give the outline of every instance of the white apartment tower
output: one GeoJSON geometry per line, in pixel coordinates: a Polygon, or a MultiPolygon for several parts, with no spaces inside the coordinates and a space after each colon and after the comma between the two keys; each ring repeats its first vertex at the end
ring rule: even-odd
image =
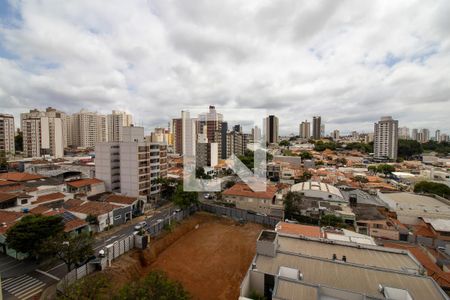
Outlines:
{"type": "Polygon", "coordinates": [[[107,115],[107,119],[108,141],[121,141],[122,139],[122,128],[125,126],[131,126],[132,124],[132,116],[130,115],[125,112],[112,110],[112,114],[107,115]]]}
{"type": "Polygon", "coordinates": [[[70,120],[72,132],[71,137],[72,135],[71,145],[79,147],[85,147],[87,148],[94,147],[97,142],[103,142],[107,141],[107,123],[106,116],[102,115],[99,115],[95,112],[89,112],[85,110],[81,110],[81,111],[72,115],[70,120]]]}
{"type": "Polygon", "coordinates": [[[299,127],[299,134],[300,138],[305,139],[309,139],[311,136],[311,123],[306,120],[302,122],[301,123],[299,127]]]}
{"type": "Polygon", "coordinates": [[[333,131],[332,134],[332,138],[335,142],[336,141],[340,139],[340,131],[337,129],[333,131]]]}
{"type": "Polygon", "coordinates": [[[400,127],[399,130],[399,139],[406,139],[404,140],[410,139],[410,131],[408,127],[400,127]]]}
{"type": "Polygon", "coordinates": [[[122,128],[123,132],[122,135],[123,141],[119,142],[105,142],[97,143],[95,149],[96,154],[95,163],[96,177],[104,181],[107,189],[128,196],[145,198],[149,201],[157,199],[160,191],[160,185],[157,181],[158,177],[167,177],[167,146],[161,144],[146,142],[144,140],[144,128],[131,126],[122,128]]]}
{"type": "Polygon", "coordinates": [[[8,114],[0,114],[0,152],[4,152],[6,154],[14,154],[15,152],[15,129],[14,118],[12,115],[8,114]]]}
{"type": "Polygon", "coordinates": [[[377,158],[387,158],[393,160],[397,159],[398,145],[398,120],[393,120],[391,116],[387,116],[385,117],[381,117],[381,120],[377,123],[374,124],[374,156],[377,158]]]}
{"type": "Polygon", "coordinates": [[[30,113],[21,113],[21,129],[23,133],[23,143],[24,153],[26,157],[39,157],[43,155],[50,155],[57,158],[64,156],[64,148],[67,143],[66,128],[66,122],[67,118],[66,114],[49,107],[44,111],[40,111],[36,109],[30,110],[30,113]]]}

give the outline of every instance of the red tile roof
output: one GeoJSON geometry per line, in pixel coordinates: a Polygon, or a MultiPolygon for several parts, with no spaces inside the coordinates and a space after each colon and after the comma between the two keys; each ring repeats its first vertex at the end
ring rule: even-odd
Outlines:
{"type": "MultiPolygon", "coordinates": [[[[69,202],[68,206],[66,201],[66,210],[73,212],[76,212],[88,215],[90,214],[96,216],[104,214],[110,212],[115,209],[121,207],[109,203],[93,201],[85,201],[79,200],[79,202],[74,202],[76,201],[69,202]]],[[[70,201],[73,199],[69,200],[70,201]]]]}
{"type": "Polygon", "coordinates": [[[63,193],[59,192],[54,192],[56,193],[52,193],[44,195],[38,197],[36,201],[33,202],[33,204],[37,204],[46,202],[61,199],[62,199],[66,196],[63,193]]]}
{"type": "Polygon", "coordinates": [[[26,187],[23,184],[17,183],[15,185],[1,186],[0,187],[0,192],[15,192],[23,190],[26,187]]]}
{"type": "Polygon", "coordinates": [[[276,227],[275,230],[278,232],[289,234],[298,235],[302,235],[308,237],[322,238],[321,230],[319,226],[313,226],[297,224],[293,224],[285,222],[279,222],[276,227]]]}
{"type": "Polygon", "coordinates": [[[135,197],[131,197],[119,195],[114,194],[109,196],[104,200],[107,202],[111,203],[115,203],[131,205],[136,201],[137,201],[137,198],[135,197]]]}
{"type": "Polygon", "coordinates": [[[77,188],[96,184],[103,183],[103,181],[95,178],[90,178],[86,179],[81,179],[68,182],[67,181],[67,185],[77,188]]]}
{"type": "Polygon", "coordinates": [[[23,216],[23,213],[10,211],[0,210],[0,234],[4,234],[13,224],[23,216]],[[4,223],[5,225],[2,224],[4,223]]]}
{"type": "Polygon", "coordinates": [[[238,196],[257,198],[266,199],[272,199],[277,191],[277,190],[276,186],[271,185],[267,185],[266,187],[266,191],[262,192],[255,192],[249,187],[244,183],[236,183],[235,185],[228,189],[223,192],[223,195],[238,196]]]}
{"type": "Polygon", "coordinates": [[[4,202],[17,198],[17,194],[11,193],[6,193],[0,192],[0,203],[3,202],[4,202]]]}
{"type": "Polygon", "coordinates": [[[441,270],[439,266],[437,266],[425,252],[419,246],[407,244],[403,244],[391,242],[387,242],[389,243],[384,243],[384,246],[387,247],[400,249],[409,250],[426,269],[427,271],[427,275],[432,277],[441,286],[445,288],[450,288],[450,273],[447,273],[441,270]]]}
{"type": "Polygon", "coordinates": [[[30,213],[33,214],[43,214],[53,209],[44,205],[39,205],[35,207],[30,210],[30,213]]]}
{"type": "Polygon", "coordinates": [[[89,224],[85,221],[81,219],[77,218],[69,221],[65,223],[64,231],[66,232],[70,232],[74,230],[88,225],[89,224]]]}
{"type": "Polygon", "coordinates": [[[0,186],[6,186],[13,185],[17,185],[17,183],[13,181],[5,180],[0,180],[0,186]]]}
{"type": "Polygon", "coordinates": [[[16,182],[24,182],[28,181],[41,179],[44,178],[43,176],[36,174],[27,173],[23,172],[24,173],[18,172],[10,172],[6,173],[0,174],[0,179],[3,179],[16,182]]]}

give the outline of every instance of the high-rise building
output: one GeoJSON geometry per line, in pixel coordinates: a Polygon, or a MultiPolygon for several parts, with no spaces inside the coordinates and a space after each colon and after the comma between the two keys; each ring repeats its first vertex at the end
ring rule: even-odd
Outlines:
{"type": "Polygon", "coordinates": [[[264,121],[264,133],[266,141],[266,143],[270,144],[274,143],[278,143],[279,137],[279,121],[277,117],[273,115],[269,115],[264,121]]]}
{"type": "Polygon", "coordinates": [[[443,132],[440,136],[440,142],[449,142],[449,135],[444,133],[443,132]]]}
{"type": "Polygon", "coordinates": [[[23,143],[24,153],[26,157],[39,157],[43,155],[50,155],[57,158],[64,156],[64,148],[67,143],[66,124],[67,117],[65,113],[61,112],[49,107],[44,111],[40,111],[36,109],[30,110],[30,113],[21,113],[21,129],[23,133],[23,143]]]}
{"type": "Polygon", "coordinates": [[[436,142],[440,142],[441,140],[441,132],[440,130],[436,130],[435,133],[435,140],[436,142]]]}
{"type": "Polygon", "coordinates": [[[318,140],[321,138],[321,117],[319,116],[314,116],[313,119],[313,131],[312,135],[313,139],[318,140]]]}
{"type": "Polygon", "coordinates": [[[254,138],[252,139],[254,143],[256,143],[260,141],[261,137],[261,130],[258,126],[254,126],[251,130],[251,136],[254,138]]]}
{"type": "Polygon", "coordinates": [[[121,141],[122,139],[122,128],[126,126],[131,126],[133,122],[132,120],[132,116],[131,115],[126,113],[127,112],[113,110],[112,113],[107,115],[108,142],[109,141],[121,141]]]}
{"type": "Polygon", "coordinates": [[[408,127],[400,127],[399,130],[399,139],[406,139],[404,140],[410,139],[410,131],[408,127]]]}
{"type": "Polygon", "coordinates": [[[320,129],[320,134],[321,138],[325,137],[325,124],[321,124],[320,129]]]}
{"type": "Polygon", "coordinates": [[[352,131],[351,135],[353,140],[355,140],[359,139],[359,133],[356,131],[352,131]]]}
{"type": "Polygon", "coordinates": [[[182,118],[174,118],[176,119],[172,119],[171,126],[171,131],[173,138],[173,148],[174,152],[181,155],[183,151],[183,146],[182,133],[183,132],[182,125],[182,118]]]}
{"type": "Polygon", "coordinates": [[[336,141],[340,139],[340,131],[336,129],[336,131],[335,129],[332,133],[332,138],[335,142],[336,141]]]}
{"type": "Polygon", "coordinates": [[[208,113],[199,114],[198,119],[198,123],[197,128],[199,129],[199,133],[205,133],[209,143],[219,142],[216,140],[216,131],[221,132],[221,128],[223,121],[223,115],[217,112],[214,105],[210,105],[208,113]]]}
{"type": "Polygon", "coordinates": [[[420,131],[422,135],[421,136],[420,142],[425,143],[429,141],[430,139],[430,133],[429,129],[423,128],[424,129],[420,129],[422,130],[420,131]]]}
{"type": "Polygon", "coordinates": [[[300,138],[305,139],[309,139],[311,136],[311,123],[306,120],[302,122],[301,123],[299,126],[299,134],[300,138]]]}
{"type": "Polygon", "coordinates": [[[197,126],[198,118],[191,118],[189,111],[182,111],[182,155],[186,157],[194,157],[196,153],[197,135],[197,126]]]}
{"type": "Polygon", "coordinates": [[[204,127],[203,133],[199,133],[198,136],[196,148],[196,167],[215,167],[218,163],[218,143],[209,143],[209,142],[206,136],[208,131],[204,127]]]}
{"type": "Polygon", "coordinates": [[[97,143],[95,147],[96,154],[95,163],[96,177],[104,181],[107,190],[119,193],[128,196],[145,198],[149,201],[157,199],[160,191],[160,184],[156,182],[159,177],[163,177],[167,175],[167,146],[162,144],[146,142],[144,139],[144,128],[131,126],[130,127],[124,126],[122,129],[122,137],[123,141],[117,142],[105,142],[97,143]]]}
{"type": "Polygon", "coordinates": [[[12,115],[8,114],[0,114],[0,152],[3,152],[8,155],[9,154],[14,154],[15,152],[15,129],[14,118],[12,115]]]}
{"type": "Polygon", "coordinates": [[[381,117],[381,120],[377,123],[374,124],[374,156],[377,158],[387,158],[393,160],[397,159],[398,145],[398,120],[393,120],[391,116],[387,116],[385,117],[381,117]]]}
{"type": "Polygon", "coordinates": [[[414,128],[413,130],[412,128],[411,135],[411,139],[415,141],[419,141],[418,132],[419,134],[418,129],[414,128]]]}
{"type": "Polygon", "coordinates": [[[170,129],[159,127],[158,127],[154,129],[150,136],[150,142],[157,143],[159,143],[169,145],[171,140],[171,134],[169,130],[170,129]]]}
{"type": "Polygon", "coordinates": [[[71,124],[71,141],[70,145],[80,147],[94,147],[97,142],[103,142],[107,141],[107,125],[106,116],[99,115],[95,112],[90,112],[85,110],[81,110],[81,111],[72,115],[69,121],[71,124]]]}

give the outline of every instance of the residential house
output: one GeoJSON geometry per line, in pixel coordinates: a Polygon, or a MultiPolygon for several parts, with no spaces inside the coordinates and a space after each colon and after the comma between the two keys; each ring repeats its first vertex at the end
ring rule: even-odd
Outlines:
{"type": "Polygon", "coordinates": [[[103,181],[95,178],[89,178],[85,179],[82,179],[66,182],[67,191],[68,193],[79,194],[83,194],[87,196],[89,196],[99,194],[105,192],[105,185],[103,181]]]}

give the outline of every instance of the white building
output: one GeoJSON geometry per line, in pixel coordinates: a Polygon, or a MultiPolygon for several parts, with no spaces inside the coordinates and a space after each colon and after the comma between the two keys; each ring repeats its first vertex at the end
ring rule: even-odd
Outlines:
{"type": "Polygon", "coordinates": [[[66,128],[66,122],[67,118],[66,114],[50,107],[43,111],[39,111],[36,109],[30,110],[30,113],[21,113],[21,129],[23,133],[23,143],[24,153],[26,157],[38,157],[44,155],[50,155],[57,158],[64,156],[64,148],[67,143],[66,128]]]}
{"type": "Polygon", "coordinates": [[[324,183],[313,181],[306,182],[302,182],[291,186],[291,192],[297,192],[308,198],[315,198],[321,200],[333,202],[347,202],[339,189],[331,185],[324,183]]]}
{"type": "Polygon", "coordinates": [[[441,132],[440,130],[436,130],[435,133],[435,140],[436,142],[440,142],[441,140],[441,132]]]}
{"type": "Polygon", "coordinates": [[[95,112],[89,112],[85,110],[81,110],[81,111],[72,115],[70,119],[71,125],[71,141],[70,145],[80,147],[94,147],[97,142],[103,142],[107,141],[107,125],[106,116],[102,115],[99,115],[95,112]]]}
{"type": "Polygon", "coordinates": [[[389,116],[385,117],[382,117],[380,121],[374,124],[374,156],[377,158],[387,158],[393,160],[397,159],[398,145],[398,121],[393,119],[389,116]]]}
{"type": "Polygon", "coordinates": [[[14,154],[15,152],[15,129],[14,118],[12,115],[6,114],[0,114],[0,152],[4,152],[6,154],[11,153],[9,154],[14,154]]]}
{"type": "Polygon", "coordinates": [[[133,122],[132,121],[132,117],[131,115],[126,113],[127,112],[117,111],[113,110],[112,113],[107,115],[107,125],[108,137],[107,141],[109,141],[113,142],[113,141],[117,142],[122,140],[122,128],[125,126],[131,126],[133,122]]]}
{"type": "Polygon", "coordinates": [[[399,139],[410,139],[410,131],[408,127],[401,127],[398,129],[398,133],[399,139]]]}
{"type": "Polygon", "coordinates": [[[332,138],[335,142],[336,141],[340,139],[340,131],[336,129],[336,131],[335,129],[332,133],[332,138]]]}
{"type": "Polygon", "coordinates": [[[165,177],[167,174],[167,146],[161,144],[144,142],[144,131],[143,127],[123,127],[123,142],[104,142],[96,144],[96,156],[95,160],[96,172],[96,177],[104,181],[107,189],[128,196],[136,197],[140,196],[148,198],[146,200],[156,199],[160,191],[160,185],[155,181],[160,177],[165,177]]]}

